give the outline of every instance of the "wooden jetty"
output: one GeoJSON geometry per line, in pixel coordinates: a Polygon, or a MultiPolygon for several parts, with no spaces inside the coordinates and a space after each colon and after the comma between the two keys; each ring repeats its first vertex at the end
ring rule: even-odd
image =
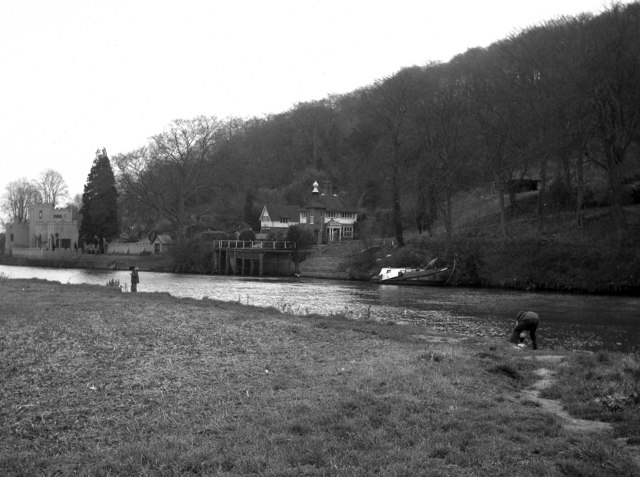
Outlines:
{"type": "Polygon", "coordinates": [[[231,240],[213,240],[213,253],[214,269],[219,274],[228,274],[249,276],[278,275],[293,275],[297,273],[297,265],[295,261],[296,243],[289,241],[253,241],[231,240]]]}

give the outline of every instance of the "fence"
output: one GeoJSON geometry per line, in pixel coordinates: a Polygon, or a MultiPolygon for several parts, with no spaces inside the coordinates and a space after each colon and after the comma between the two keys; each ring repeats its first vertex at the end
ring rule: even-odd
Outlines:
{"type": "Polygon", "coordinates": [[[230,240],[213,240],[213,248],[216,249],[222,248],[223,249],[261,249],[274,250],[278,249],[283,250],[290,250],[296,248],[296,243],[291,241],[252,241],[230,240]]]}
{"type": "Polygon", "coordinates": [[[153,253],[154,249],[152,244],[148,241],[141,241],[137,242],[112,242],[107,245],[106,252],[108,254],[136,254],[138,255],[142,253],[153,253]]]}

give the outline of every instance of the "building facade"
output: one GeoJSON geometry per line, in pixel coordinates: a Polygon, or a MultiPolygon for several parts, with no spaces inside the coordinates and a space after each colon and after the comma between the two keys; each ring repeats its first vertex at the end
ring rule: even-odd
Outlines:
{"type": "Polygon", "coordinates": [[[28,211],[27,221],[19,224],[7,224],[6,238],[6,247],[7,253],[11,254],[14,248],[33,248],[51,250],[76,248],[78,243],[78,222],[73,216],[73,210],[69,208],[55,208],[50,204],[37,204],[29,206],[28,211]]]}
{"type": "Polygon", "coordinates": [[[275,237],[286,234],[287,229],[294,225],[300,225],[317,236],[318,244],[323,244],[350,240],[354,238],[357,215],[355,208],[348,206],[338,195],[333,193],[331,185],[326,183],[321,193],[318,182],[314,182],[310,201],[303,207],[292,206],[264,205],[260,218],[261,228],[261,233],[275,237]]]}

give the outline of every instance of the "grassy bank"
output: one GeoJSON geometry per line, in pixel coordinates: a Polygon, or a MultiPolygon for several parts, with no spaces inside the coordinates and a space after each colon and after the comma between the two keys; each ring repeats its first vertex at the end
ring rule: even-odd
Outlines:
{"type": "MultiPolygon", "coordinates": [[[[638,475],[640,469],[616,437],[638,437],[638,412],[625,415],[632,423],[606,433],[576,432],[564,428],[562,420],[526,397],[525,389],[535,383],[540,351],[518,350],[504,341],[481,338],[462,340],[424,328],[330,317],[286,315],[273,310],[203,300],[177,299],[165,294],[124,294],[111,287],[64,285],[50,282],[0,279],[0,474],[5,475],[302,475],[438,475],[534,476],[545,475],[638,475]]],[[[603,363],[610,368],[606,382],[618,381],[630,397],[633,381],[638,392],[638,357],[608,354],[604,360],[594,359],[592,373],[604,372],[603,363]]],[[[599,387],[582,390],[579,398],[598,402],[590,416],[610,420],[617,413],[596,399],[605,398],[599,387]]],[[[584,363],[569,353],[563,364],[553,365],[557,373],[577,373],[584,363]]],[[[572,401],[570,389],[551,387],[547,391],[572,401]]],[[[637,404],[631,397],[622,404],[632,411],[637,404]]]]}
{"type": "Polygon", "coordinates": [[[570,209],[548,209],[541,229],[536,215],[537,197],[536,192],[521,194],[516,206],[508,208],[507,236],[503,235],[495,197],[471,195],[461,198],[457,208],[453,239],[447,248],[443,226],[436,227],[433,235],[406,232],[405,246],[401,248],[387,247],[370,254],[355,254],[351,261],[354,269],[364,277],[381,264],[389,266],[423,266],[435,257],[448,258],[449,263],[455,258],[457,262],[456,273],[449,284],[458,286],[499,288],[521,290],[542,290],[578,293],[640,295],[640,249],[637,237],[640,237],[640,205],[625,206],[628,225],[627,240],[619,247],[616,242],[616,229],[608,209],[603,207],[585,210],[583,227],[575,227],[575,212],[570,209]]]}
{"type": "Polygon", "coordinates": [[[69,256],[62,255],[58,258],[52,259],[40,259],[34,258],[16,257],[8,255],[0,254],[0,264],[4,265],[58,268],[95,269],[120,270],[128,270],[131,265],[137,265],[142,271],[172,272],[172,258],[169,254],[135,255],[128,255],[106,254],[97,255],[89,254],[80,254],[69,256]]]}

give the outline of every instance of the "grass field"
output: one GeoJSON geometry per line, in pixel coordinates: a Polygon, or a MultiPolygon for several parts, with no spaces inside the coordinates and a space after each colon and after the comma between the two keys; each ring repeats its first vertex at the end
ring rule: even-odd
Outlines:
{"type": "Polygon", "coordinates": [[[503,341],[484,338],[461,340],[417,327],[331,317],[287,315],[274,310],[204,300],[178,299],[165,294],[123,293],[113,287],[65,285],[50,282],[0,279],[0,475],[367,475],[485,476],[640,475],[640,469],[628,449],[615,438],[624,437],[632,444],[638,437],[638,355],[571,355],[554,367],[563,385],[549,388],[546,396],[565,400],[570,410],[615,422],[613,432],[574,432],[564,427],[562,419],[528,399],[524,391],[534,383],[539,362],[529,358],[545,351],[520,350],[503,341]],[[606,396],[613,388],[618,392],[620,409],[609,406],[606,396]],[[602,386],[579,386],[587,373],[602,386]],[[625,423],[615,420],[623,412],[625,423]]]}

